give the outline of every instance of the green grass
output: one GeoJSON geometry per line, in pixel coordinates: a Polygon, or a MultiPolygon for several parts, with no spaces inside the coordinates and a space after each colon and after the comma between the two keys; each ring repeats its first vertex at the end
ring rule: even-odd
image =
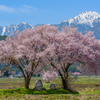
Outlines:
{"type": "Polygon", "coordinates": [[[78,92],[75,92],[62,89],[62,87],[61,78],[59,77],[54,80],[51,80],[50,83],[48,83],[45,81],[43,81],[41,77],[37,78],[39,77],[32,77],[30,84],[30,89],[25,89],[24,86],[24,79],[22,78],[4,79],[0,79],[0,100],[4,100],[5,97],[5,100],[14,100],[15,97],[16,99],[17,100],[34,100],[32,99],[37,100],[56,100],[54,99],[65,100],[67,99],[72,100],[81,100],[83,98],[94,100],[100,100],[100,96],[99,98],[100,92],[100,78],[86,77],[78,77],[78,79],[73,79],[73,77],[71,77],[72,81],[73,81],[71,85],[70,83],[70,87],[72,84],[72,89],[73,89],[78,92]],[[45,89],[47,90],[43,90],[33,91],[33,89],[35,85],[35,82],[39,79],[41,79],[43,83],[43,87],[47,88],[45,89]],[[50,84],[53,83],[55,84],[57,89],[55,90],[50,90],[50,84]],[[84,96],[85,94],[86,96],[86,97],[84,96]],[[58,89],[59,88],[61,89],[58,89]],[[97,96],[94,96],[95,95],[97,96]]]}
{"type": "Polygon", "coordinates": [[[76,83],[81,84],[85,84],[89,83],[94,84],[95,82],[99,84],[100,82],[100,78],[87,77],[78,77],[78,79],[75,79],[77,80],[73,79],[76,80],[73,82],[76,83]]]}
{"type": "Polygon", "coordinates": [[[1,80],[0,78],[0,83],[23,83],[24,81],[24,79],[22,78],[2,78],[1,80]]]}
{"type": "Polygon", "coordinates": [[[84,94],[100,94],[100,90],[92,91],[93,90],[90,90],[86,91],[82,91],[79,93],[84,94]]]}
{"type": "Polygon", "coordinates": [[[47,84],[42,86],[45,88],[51,87],[50,86],[51,83],[49,83],[47,84]]]}
{"type": "Polygon", "coordinates": [[[70,90],[70,91],[62,89],[50,90],[51,89],[43,90],[33,91],[33,89],[17,88],[19,89],[12,89],[4,90],[6,89],[0,90],[0,95],[5,94],[3,95],[9,94],[10,94],[10,95],[14,93],[23,94],[31,94],[34,95],[32,94],[37,95],[43,94],[41,95],[45,94],[43,95],[54,94],[80,94],[78,92],[74,92],[70,90]]]}
{"type": "Polygon", "coordinates": [[[74,98],[74,100],[79,100],[79,98],[74,98]]]}

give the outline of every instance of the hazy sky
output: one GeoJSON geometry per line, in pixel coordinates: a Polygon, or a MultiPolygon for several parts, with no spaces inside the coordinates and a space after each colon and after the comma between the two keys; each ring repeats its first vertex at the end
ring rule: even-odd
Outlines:
{"type": "Polygon", "coordinates": [[[17,24],[21,22],[26,22],[33,25],[40,24],[56,24],[66,19],[72,18],[76,16],[82,12],[85,11],[95,11],[99,13],[100,13],[100,0],[0,0],[0,26],[5,26],[15,24],[17,24]]]}

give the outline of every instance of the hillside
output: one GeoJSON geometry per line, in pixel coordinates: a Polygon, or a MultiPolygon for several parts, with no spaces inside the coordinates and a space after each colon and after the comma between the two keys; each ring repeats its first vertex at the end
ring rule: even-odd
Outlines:
{"type": "Polygon", "coordinates": [[[5,40],[7,36],[0,36],[0,41],[5,40]]]}

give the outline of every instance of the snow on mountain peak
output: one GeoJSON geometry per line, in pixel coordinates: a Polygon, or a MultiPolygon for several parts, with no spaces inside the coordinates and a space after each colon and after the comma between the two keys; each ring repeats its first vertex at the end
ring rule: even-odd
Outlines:
{"type": "Polygon", "coordinates": [[[49,26],[52,24],[47,24],[49,26]]]}
{"type": "Polygon", "coordinates": [[[61,23],[64,22],[68,22],[69,24],[69,26],[73,23],[77,24],[75,25],[80,24],[86,24],[92,27],[93,27],[93,22],[97,21],[95,22],[100,21],[100,19],[97,18],[100,18],[100,14],[94,11],[88,11],[90,12],[85,11],[81,13],[77,16],[73,18],[71,18],[67,20],[62,21],[61,23]]]}
{"type": "Polygon", "coordinates": [[[24,23],[24,25],[28,23],[25,22],[22,22],[17,24],[18,25],[23,25],[24,23]]]}
{"type": "Polygon", "coordinates": [[[26,22],[21,22],[21,24],[26,24],[26,22]]]}
{"type": "Polygon", "coordinates": [[[6,27],[3,27],[3,29],[2,36],[3,36],[6,29],[6,27]]]}
{"type": "Polygon", "coordinates": [[[21,23],[15,25],[11,25],[1,28],[1,33],[2,31],[1,35],[3,36],[4,35],[12,35],[12,31],[13,32],[17,30],[19,30],[19,32],[21,32],[26,29],[30,28],[33,29],[34,27],[34,26],[25,22],[21,22],[21,23]]]}

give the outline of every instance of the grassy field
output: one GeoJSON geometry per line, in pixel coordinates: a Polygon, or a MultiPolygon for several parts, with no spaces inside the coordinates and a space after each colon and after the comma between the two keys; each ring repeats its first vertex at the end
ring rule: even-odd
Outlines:
{"type": "Polygon", "coordinates": [[[40,78],[34,77],[36,78],[32,78],[30,84],[30,89],[26,90],[24,87],[24,79],[22,78],[12,78],[12,79],[10,78],[0,79],[0,100],[100,100],[100,78],[88,77],[78,77],[78,79],[73,79],[73,77],[70,78],[71,82],[70,84],[69,84],[71,88],[75,91],[76,91],[78,92],[67,91],[62,89],[61,79],[59,78],[54,79],[56,80],[51,80],[50,83],[46,83],[48,82],[42,80],[42,78],[40,78]],[[43,87],[47,88],[46,89],[46,90],[35,91],[31,90],[34,88],[36,80],[39,80],[37,79],[41,79],[43,83],[43,87]],[[56,88],[58,89],[55,90],[50,90],[50,85],[51,83],[55,83],[56,84],[56,88]]]}

